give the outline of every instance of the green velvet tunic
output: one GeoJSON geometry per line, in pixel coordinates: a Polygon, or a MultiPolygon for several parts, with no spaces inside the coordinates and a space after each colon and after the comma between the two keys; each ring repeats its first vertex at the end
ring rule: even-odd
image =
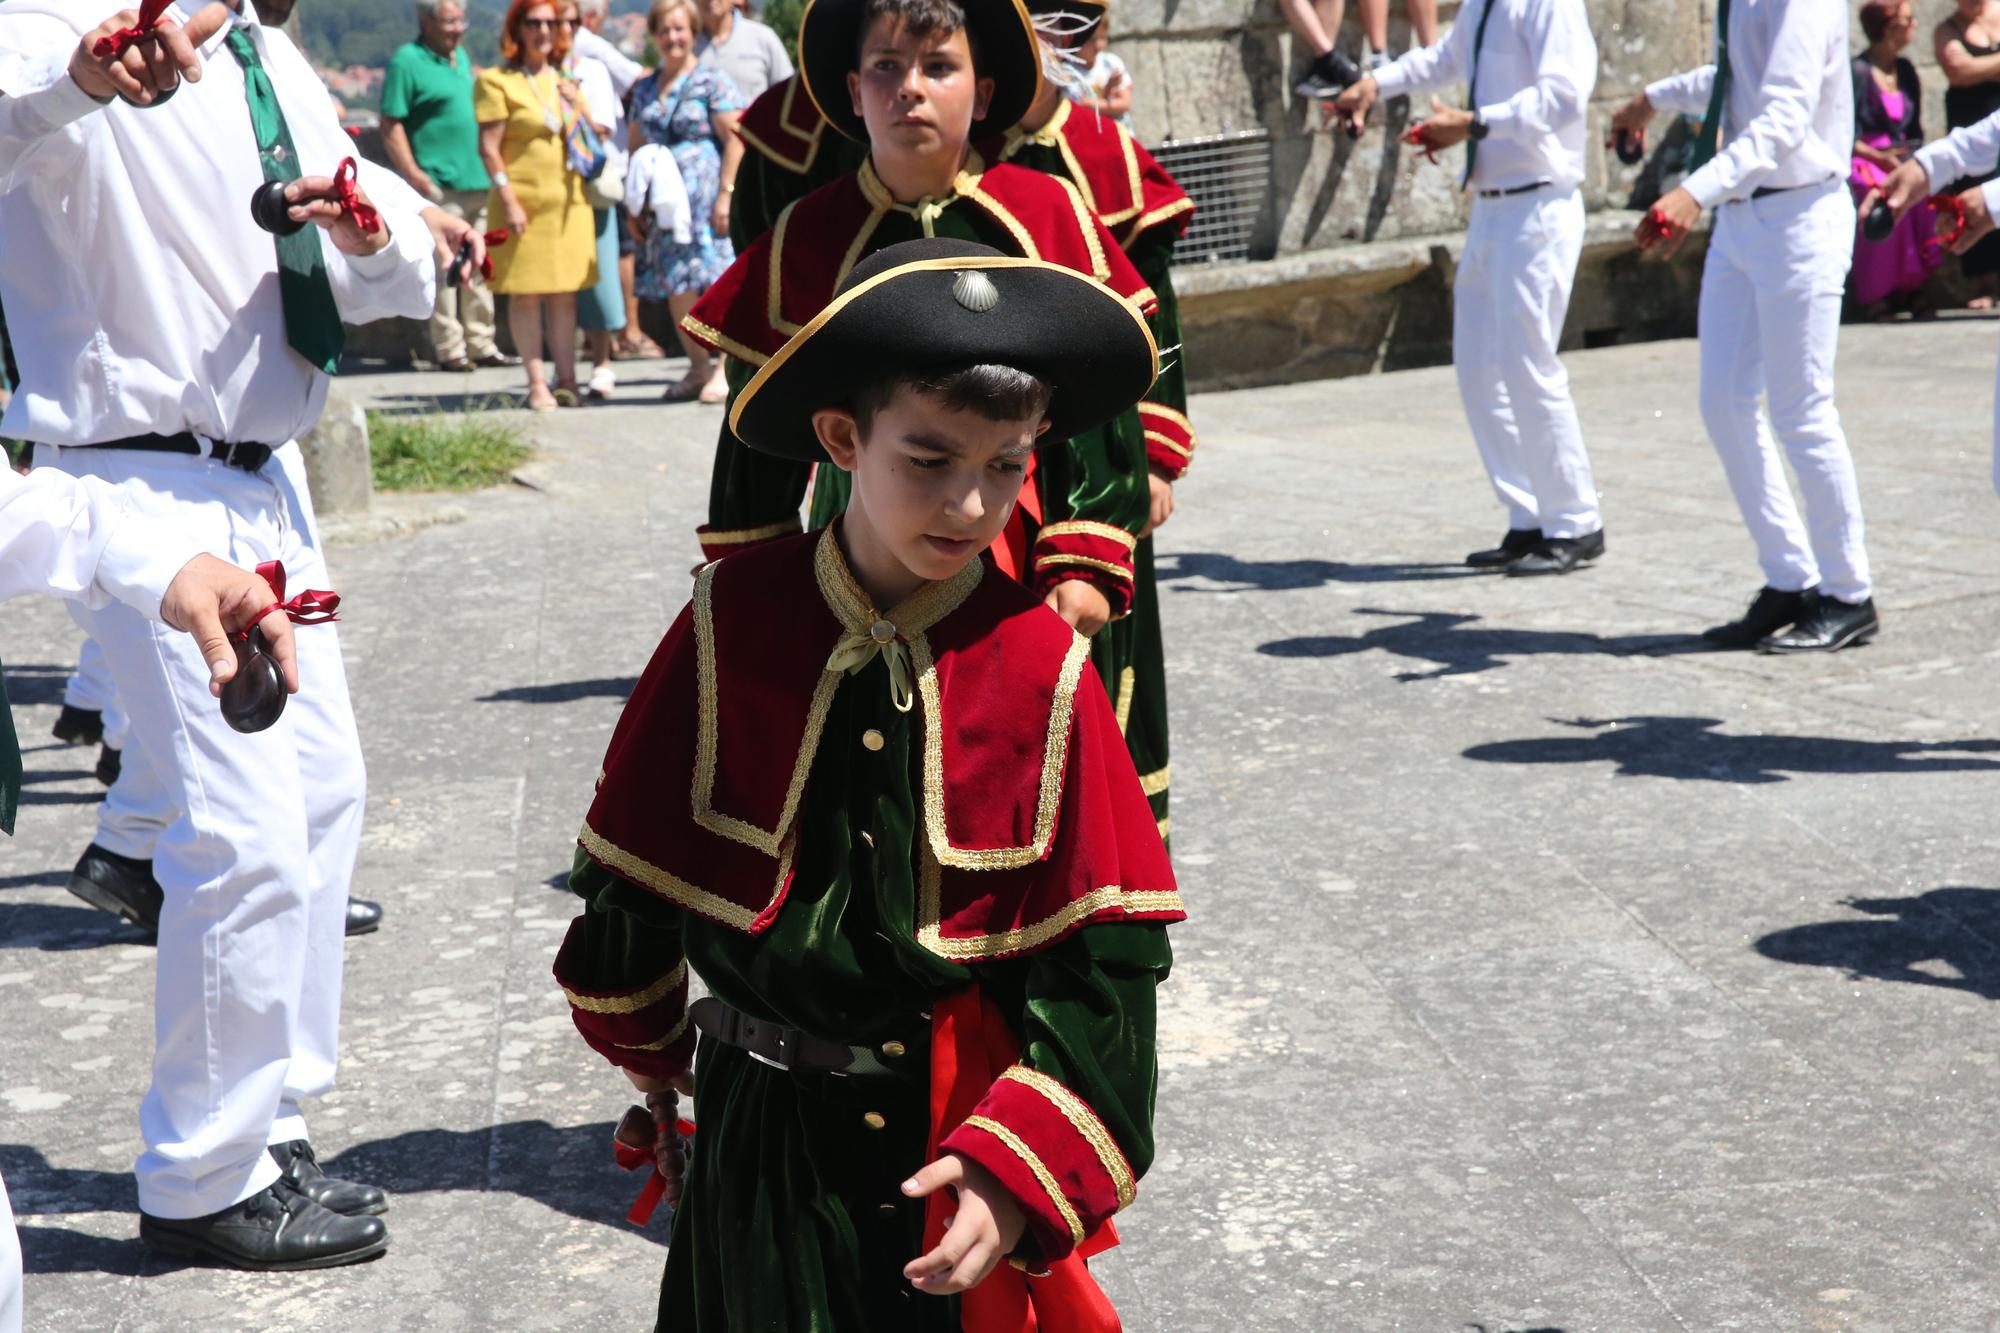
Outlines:
{"type": "Polygon", "coordinates": [[[957,1300],[915,1293],[900,1270],[922,1252],[923,1204],[903,1198],[899,1183],[924,1164],[928,1119],[928,1011],[938,997],[977,981],[1013,1026],[1025,1063],[1059,1080],[1092,1106],[1139,1174],[1151,1163],[1155,1080],[1154,991],[1172,962],[1164,927],[1154,922],[1091,925],[1033,955],[966,967],[934,956],[915,942],[921,746],[921,722],[890,704],[887,671],[878,659],[843,683],[835,697],[801,808],[795,879],[778,917],[755,938],[680,910],[579,855],[570,885],[585,901],[587,985],[612,990],[647,983],[684,959],[712,994],[749,1015],[854,1046],[903,1042],[907,1055],[883,1060],[896,1073],[847,1076],[781,1072],[704,1036],[698,1049],[693,1117],[698,1127],[685,1194],[674,1222],[659,1312],[662,1333],[798,1333],[839,1330],[957,1330],[957,1300]],[[861,743],[871,729],[886,740],[878,752],[861,743]]]}

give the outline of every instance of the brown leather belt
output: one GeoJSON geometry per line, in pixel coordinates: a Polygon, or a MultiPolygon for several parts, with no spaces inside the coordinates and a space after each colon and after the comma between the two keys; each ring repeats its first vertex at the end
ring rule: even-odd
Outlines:
{"type": "Polygon", "coordinates": [[[817,1038],[802,1031],[755,1019],[710,996],[692,1003],[688,1014],[699,1031],[725,1044],[740,1048],[761,1063],[786,1071],[824,1072],[841,1076],[899,1074],[909,1065],[910,1045],[886,1041],[881,1047],[852,1046],[817,1038]]]}

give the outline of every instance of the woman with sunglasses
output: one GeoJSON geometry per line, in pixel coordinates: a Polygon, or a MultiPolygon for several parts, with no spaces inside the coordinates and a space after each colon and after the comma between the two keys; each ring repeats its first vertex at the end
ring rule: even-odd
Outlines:
{"type": "Polygon", "coordinates": [[[480,151],[493,187],[488,217],[505,221],[510,240],[493,251],[492,290],[508,296],[508,324],[528,374],[528,407],[541,412],[576,403],[577,292],[597,282],[596,214],[585,197],[582,177],[568,167],[565,139],[570,127],[589,110],[575,83],[560,72],[571,29],[559,22],[560,8],[548,0],[512,0],[500,40],[505,64],[482,71],[475,88],[475,114],[480,126],[480,151]],[[550,392],[544,359],[544,343],[555,366],[555,390],[550,392]]]}

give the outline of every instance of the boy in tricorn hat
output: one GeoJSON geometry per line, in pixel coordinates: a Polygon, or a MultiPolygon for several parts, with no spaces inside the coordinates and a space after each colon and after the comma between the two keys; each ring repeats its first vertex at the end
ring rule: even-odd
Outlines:
{"type": "Polygon", "coordinates": [[[693,1061],[697,1131],[674,1226],[659,1314],[662,1330],[1117,1328],[1082,1259],[1116,1242],[1110,1223],[1152,1158],[1155,986],[1171,965],[1164,925],[1185,915],[1165,853],[1084,640],[983,556],[1010,519],[1035,442],[1090,429],[1135,402],[1157,375],[1157,352],[1137,310],[1093,280],[1061,267],[943,238],[895,245],[858,264],[834,297],[745,384],[730,417],[742,440],[783,457],[817,456],[853,479],[847,509],[826,531],[766,544],[707,566],[628,704],[612,739],[570,884],[586,902],[554,965],[584,1038],[644,1090],[664,1138],[659,1163],[675,1198],[683,1166],[671,1126],[693,1061]],[[687,1005],[690,968],[711,995],[687,1005]]]}

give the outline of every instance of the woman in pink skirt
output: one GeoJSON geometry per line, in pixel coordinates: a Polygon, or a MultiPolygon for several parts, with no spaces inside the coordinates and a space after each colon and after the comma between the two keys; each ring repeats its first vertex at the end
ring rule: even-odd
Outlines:
{"type": "MultiPolygon", "coordinates": [[[[1857,203],[1923,142],[1919,84],[1915,67],[1899,54],[1909,45],[1915,29],[1910,0],[1869,0],[1860,11],[1860,23],[1870,45],[1852,61],[1856,130],[1850,181],[1857,203]]],[[[1906,214],[1885,240],[1870,242],[1857,227],[1852,273],[1855,297],[1867,318],[1887,319],[1896,303],[1911,305],[1941,261],[1941,249],[1933,240],[1933,213],[1920,207],[1906,214]]]]}

